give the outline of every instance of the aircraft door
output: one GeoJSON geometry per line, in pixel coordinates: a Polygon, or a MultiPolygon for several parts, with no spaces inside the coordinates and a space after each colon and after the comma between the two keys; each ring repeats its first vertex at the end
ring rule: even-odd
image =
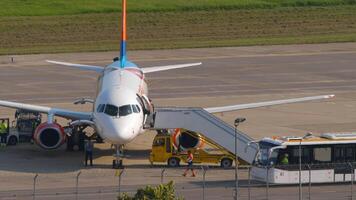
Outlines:
{"type": "Polygon", "coordinates": [[[151,122],[153,116],[151,115],[154,113],[154,109],[153,105],[152,105],[150,100],[145,95],[141,96],[137,94],[137,100],[141,106],[143,111],[144,119],[143,123],[146,124],[148,123],[146,122],[151,122]]]}

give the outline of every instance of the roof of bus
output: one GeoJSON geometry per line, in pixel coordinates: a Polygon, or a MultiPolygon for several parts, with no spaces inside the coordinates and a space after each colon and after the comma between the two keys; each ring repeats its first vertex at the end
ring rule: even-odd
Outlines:
{"type": "Polygon", "coordinates": [[[274,144],[280,146],[288,146],[297,145],[301,142],[302,145],[312,145],[319,144],[317,145],[326,144],[349,144],[356,143],[356,132],[344,132],[342,133],[324,133],[319,136],[311,136],[303,138],[304,137],[288,136],[275,136],[271,138],[269,137],[264,138],[260,141],[274,144]]]}

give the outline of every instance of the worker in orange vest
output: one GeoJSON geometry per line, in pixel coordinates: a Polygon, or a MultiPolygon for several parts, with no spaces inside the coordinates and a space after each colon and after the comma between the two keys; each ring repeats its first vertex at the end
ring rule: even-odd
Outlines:
{"type": "Polygon", "coordinates": [[[185,177],[190,169],[192,173],[192,177],[195,177],[195,174],[193,166],[193,158],[194,158],[192,153],[189,149],[188,151],[186,163],[187,161],[188,165],[184,173],[183,172],[183,177],[184,175],[185,177]]]}

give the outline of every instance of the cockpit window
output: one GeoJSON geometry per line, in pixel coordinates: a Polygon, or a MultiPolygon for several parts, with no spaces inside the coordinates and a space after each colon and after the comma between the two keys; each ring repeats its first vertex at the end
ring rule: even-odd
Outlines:
{"type": "Polygon", "coordinates": [[[117,116],[118,114],[118,107],[113,105],[107,104],[105,107],[105,113],[111,116],[117,116]]]}
{"type": "Polygon", "coordinates": [[[123,105],[125,106],[120,106],[119,109],[119,116],[125,116],[130,114],[134,111],[132,111],[131,105],[123,105]]]}
{"type": "Polygon", "coordinates": [[[138,112],[140,112],[140,108],[139,105],[135,105],[137,108],[138,112]]]}
{"type": "Polygon", "coordinates": [[[102,113],[104,111],[105,105],[103,104],[99,104],[98,108],[97,106],[97,111],[98,113],[102,113]]]}
{"type": "Polygon", "coordinates": [[[135,113],[139,113],[139,111],[136,105],[131,105],[132,107],[133,112],[135,113]]]}

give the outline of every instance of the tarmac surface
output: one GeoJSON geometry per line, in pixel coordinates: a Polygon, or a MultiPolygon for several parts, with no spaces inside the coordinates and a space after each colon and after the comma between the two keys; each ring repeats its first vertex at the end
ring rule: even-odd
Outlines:
{"type": "MultiPolygon", "coordinates": [[[[217,115],[229,124],[237,117],[244,117],[248,119],[238,128],[257,140],[267,136],[280,135],[292,135],[301,136],[308,132],[316,134],[324,132],[343,132],[356,130],[356,50],[356,43],[340,43],[335,44],[297,45],[223,48],[144,51],[133,51],[129,53],[129,58],[138,65],[144,67],[160,65],[196,62],[203,62],[202,66],[156,73],[147,75],[150,95],[156,106],[191,106],[210,107],[328,94],[336,94],[334,99],[261,108],[221,114],[217,115]]],[[[115,171],[111,169],[111,152],[110,145],[96,145],[95,168],[83,168],[82,163],[82,152],[66,152],[63,148],[48,152],[29,144],[21,144],[17,146],[0,149],[0,199],[31,199],[34,174],[39,173],[38,185],[39,199],[75,199],[75,175],[81,170],[79,193],[80,199],[113,199],[117,194],[118,177],[114,177],[115,171]]],[[[91,105],[72,105],[75,99],[83,97],[95,98],[96,77],[95,73],[45,63],[45,59],[103,66],[110,63],[113,57],[118,56],[118,52],[0,56],[0,99],[79,110],[91,110],[91,105]]],[[[131,192],[140,185],[160,183],[160,166],[150,167],[147,158],[154,134],[150,132],[140,136],[127,146],[128,158],[124,161],[127,166],[123,175],[122,190],[131,192]]],[[[233,170],[222,170],[214,167],[207,172],[207,199],[231,199],[234,176],[233,170]]],[[[196,178],[181,178],[182,169],[168,169],[165,181],[172,180],[176,181],[178,193],[189,199],[202,198],[202,174],[200,170],[196,178]]],[[[333,200],[348,198],[349,185],[323,185],[312,188],[316,199],[334,196],[333,200]]],[[[289,199],[297,199],[298,187],[273,187],[270,194],[273,199],[285,199],[287,194],[289,199]]],[[[254,199],[265,199],[265,187],[260,187],[253,190],[254,199]]],[[[13,117],[14,110],[1,108],[0,117],[13,117]]],[[[246,170],[241,173],[242,185],[246,184],[247,175],[246,170]]],[[[246,187],[241,189],[241,199],[247,199],[246,187]]]]}

